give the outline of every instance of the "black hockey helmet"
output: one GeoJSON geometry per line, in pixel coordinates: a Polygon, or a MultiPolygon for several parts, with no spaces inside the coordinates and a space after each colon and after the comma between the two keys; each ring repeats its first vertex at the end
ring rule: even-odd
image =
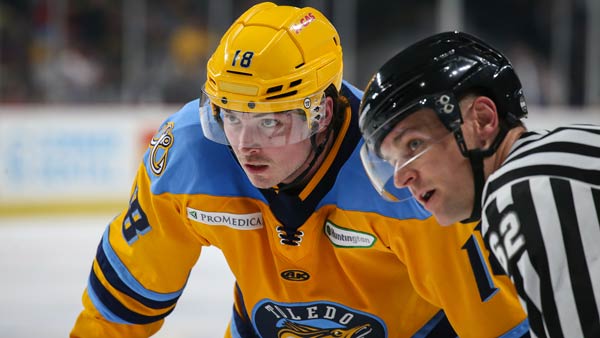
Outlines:
{"type": "Polygon", "coordinates": [[[433,109],[442,123],[454,136],[461,152],[470,161],[473,173],[475,196],[472,214],[465,222],[479,219],[481,211],[480,200],[484,183],[483,159],[493,154],[510,129],[518,125],[519,120],[527,115],[527,110],[521,84],[509,60],[498,50],[474,36],[461,32],[454,31],[436,34],[413,44],[400,52],[383,65],[370,81],[366,89],[360,105],[359,126],[365,142],[361,150],[361,159],[374,187],[385,197],[390,195],[401,201],[390,182],[395,170],[381,159],[380,147],[383,140],[392,129],[402,120],[419,109],[427,107],[433,109]],[[500,119],[500,130],[489,149],[468,149],[461,130],[462,118],[458,101],[468,93],[488,96],[495,102],[500,119]]]}
{"type": "Polygon", "coordinates": [[[508,121],[511,125],[528,114],[520,82],[509,60],[499,51],[474,36],[461,32],[454,31],[436,34],[412,45],[397,54],[380,68],[367,85],[361,104],[359,125],[365,139],[371,148],[378,153],[380,144],[389,131],[401,120],[421,106],[431,105],[444,125],[450,130],[455,130],[462,121],[457,101],[463,95],[472,90],[490,97],[496,104],[500,117],[508,121]],[[444,93],[452,99],[451,106],[434,104],[444,93]]]}

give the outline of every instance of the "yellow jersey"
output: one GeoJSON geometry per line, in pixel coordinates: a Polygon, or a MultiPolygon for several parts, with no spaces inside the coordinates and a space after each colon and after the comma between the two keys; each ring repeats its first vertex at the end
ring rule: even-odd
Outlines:
{"type": "Polygon", "coordinates": [[[235,278],[233,314],[225,337],[520,337],[528,333],[529,326],[510,280],[493,270],[476,224],[441,227],[414,199],[397,204],[383,200],[373,188],[363,170],[358,151],[362,143],[357,123],[357,109],[362,93],[344,81],[342,93],[351,102],[344,123],[322,165],[303,190],[295,194],[253,187],[228,146],[212,142],[203,137],[198,110],[198,100],[189,103],[166,120],[150,144],[137,173],[128,206],[108,225],[100,242],[83,298],[83,308],[70,337],[147,337],[159,330],[166,316],[172,312],[185,286],[190,272],[206,245],[221,249],[235,278]]]}

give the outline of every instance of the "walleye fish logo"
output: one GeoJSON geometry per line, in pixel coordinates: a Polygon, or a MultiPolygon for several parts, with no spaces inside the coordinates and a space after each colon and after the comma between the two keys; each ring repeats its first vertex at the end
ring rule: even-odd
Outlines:
{"type": "Polygon", "coordinates": [[[174,140],[172,130],[174,126],[174,122],[167,122],[160,130],[152,139],[150,143],[150,148],[149,159],[151,166],[151,170],[156,176],[160,176],[166,167],[166,163],[169,150],[173,144],[174,140]]]}
{"type": "Polygon", "coordinates": [[[359,311],[337,303],[320,301],[307,303],[281,303],[265,299],[255,305],[253,311],[253,326],[260,337],[295,338],[325,338],[334,337],[357,338],[384,338],[388,336],[387,329],[383,321],[372,314],[359,311]]]}
{"type": "Polygon", "coordinates": [[[277,338],[302,338],[306,337],[317,338],[332,338],[336,337],[347,338],[366,338],[372,330],[370,324],[366,324],[350,328],[342,328],[322,329],[285,320],[282,328],[279,332],[277,338]]]}

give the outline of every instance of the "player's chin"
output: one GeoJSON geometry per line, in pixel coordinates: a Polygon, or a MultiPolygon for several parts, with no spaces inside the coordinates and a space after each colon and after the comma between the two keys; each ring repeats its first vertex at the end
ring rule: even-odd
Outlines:
{"type": "Polygon", "coordinates": [[[279,183],[277,182],[276,182],[272,179],[268,179],[261,175],[254,175],[250,173],[246,173],[252,185],[259,189],[268,189],[273,187],[277,185],[279,183]]]}
{"type": "Polygon", "coordinates": [[[259,189],[268,189],[274,187],[276,184],[271,185],[262,181],[258,180],[252,180],[251,178],[251,184],[252,182],[253,186],[259,189]]]}
{"type": "Polygon", "coordinates": [[[433,214],[439,225],[446,227],[446,226],[450,226],[460,221],[460,217],[454,217],[441,213],[437,213],[433,212],[433,214]]]}

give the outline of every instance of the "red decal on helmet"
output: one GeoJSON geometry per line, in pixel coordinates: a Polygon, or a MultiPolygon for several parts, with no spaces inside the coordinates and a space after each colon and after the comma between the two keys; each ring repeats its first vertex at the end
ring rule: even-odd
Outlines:
{"type": "Polygon", "coordinates": [[[311,12],[301,19],[300,20],[300,24],[294,25],[295,33],[298,34],[303,28],[307,26],[313,21],[316,19],[313,13],[311,12]]]}

